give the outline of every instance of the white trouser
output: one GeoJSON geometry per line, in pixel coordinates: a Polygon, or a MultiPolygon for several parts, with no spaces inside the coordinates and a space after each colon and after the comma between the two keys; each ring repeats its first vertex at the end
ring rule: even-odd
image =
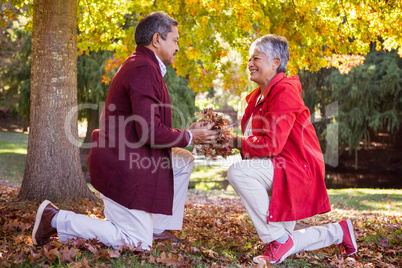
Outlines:
{"type": "Polygon", "coordinates": [[[101,194],[104,204],[104,213],[107,220],[102,220],[74,213],[74,212],[62,210],[58,213],[56,221],[56,228],[60,241],[65,241],[71,238],[84,238],[91,239],[96,238],[101,242],[108,246],[118,246],[127,243],[137,246],[141,242],[142,249],[148,249],[152,245],[153,233],[153,229],[181,230],[182,224],[186,194],[189,182],[189,178],[193,168],[193,155],[188,151],[178,148],[172,148],[172,161],[174,177],[174,186],[173,215],[152,214],[144,211],[127,208],[102,195],[101,194]]]}
{"type": "Polygon", "coordinates": [[[254,225],[261,240],[265,243],[269,243],[279,238],[287,233],[292,236],[295,244],[294,253],[304,250],[313,250],[325,247],[334,244],[338,244],[342,242],[343,232],[339,224],[328,224],[321,226],[314,226],[302,230],[294,231],[296,221],[276,222],[271,221],[267,225],[267,219],[270,199],[269,195],[272,191],[274,172],[274,168],[271,159],[248,159],[235,163],[229,168],[227,176],[229,182],[239,195],[254,225]]]}

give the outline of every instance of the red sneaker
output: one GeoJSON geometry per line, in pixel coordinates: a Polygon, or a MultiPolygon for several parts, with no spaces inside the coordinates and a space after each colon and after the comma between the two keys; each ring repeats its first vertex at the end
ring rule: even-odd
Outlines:
{"type": "Polygon", "coordinates": [[[342,228],[344,234],[342,243],[340,244],[342,245],[346,248],[346,252],[347,256],[351,255],[357,252],[357,246],[352,224],[351,220],[347,219],[349,220],[344,220],[339,222],[339,223],[342,228]]]}
{"type": "Polygon", "coordinates": [[[267,245],[265,250],[263,254],[253,258],[253,262],[258,263],[262,262],[263,264],[272,263],[270,264],[280,263],[290,255],[294,246],[294,243],[291,237],[290,235],[286,243],[282,244],[277,242],[278,241],[273,241],[267,245]]]}

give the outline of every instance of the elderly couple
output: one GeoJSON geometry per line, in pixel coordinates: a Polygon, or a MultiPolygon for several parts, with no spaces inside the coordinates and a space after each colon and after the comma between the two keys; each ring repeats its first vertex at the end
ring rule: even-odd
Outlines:
{"type": "MultiPolygon", "coordinates": [[[[177,147],[186,147],[192,144],[211,144],[217,136],[211,125],[203,126],[195,122],[187,130],[172,129],[170,99],[163,77],[166,72],[166,65],[172,64],[179,47],[178,22],[162,12],[153,12],[139,22],[135,32],[136,50],[121,66],[111,83],[106,102],[102,129],[95,130],[92,135],[93,146],[89,156],[89,166],[92,185],[101,193],[106,220],[95,219],[69,211],[60,210],[49,201],[44,201],[39,207],[32,236],[35,244],[42,245],[49,241],[50,236],[57,233],[61,242],[73,238],[96,238],[107,246],[117,246],[127,243],[149,249],[153,241],[163,240],[180,241],[170,230],[181,230],[186,193],[193,166],[193,157],[191,153],[177,147]],[[133,154],[149,160],[147,165],[131,162],[133,154]],[[155,168],[156,163],[164,163],[155,168]]],[[[250,77],[259,87],[246,97],[247,105],[241,124],[244,135],[231,138],[231,146],[241,151],[243,160],[232,165],[228,172],[228,180],[241,198],[261,240],[266,244],[265,252],[253,259],[257,263],[280,263],[290,255],[305,250],[313,250],[336,244],[342,245],[347,255],[355,253],[357,249],[352,223],[348,220],[294,231],[296,220],[331,211],[324,181],[325,166],[316,133],[310,121],[310,114],[301,97],[301,85],[297,76],[286,77],[285,72],[289,57],[287,38],[274,35],[266,35],[256,40],[251,46],[248,66],[250,77]]]]}

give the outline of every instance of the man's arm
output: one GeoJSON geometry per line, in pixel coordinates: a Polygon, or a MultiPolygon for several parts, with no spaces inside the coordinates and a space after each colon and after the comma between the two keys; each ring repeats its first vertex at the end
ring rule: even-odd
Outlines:
{"type": "Polygon", "coordinates": [[[160,148],[185,147],[190,144],[211,143],[216,137],[215,131],[211,131],[212,126],[205,126],[195,123],[187,130],[171,128],[165,125],[160,111],[163,109],[171,109],[169,104],[163,103],[160,97],[163,93],[156,83],[157,75],[151,66],[141,66],[140,74],[136,74],[130,81],[130,95],[134,119],[136,122],[136,131],[139,138],[147,144],[153,147],[160,148]]]}

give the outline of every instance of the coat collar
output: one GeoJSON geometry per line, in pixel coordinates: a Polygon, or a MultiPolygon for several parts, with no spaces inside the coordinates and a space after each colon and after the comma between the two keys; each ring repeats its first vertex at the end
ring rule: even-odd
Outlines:
{"type": "Polygon", "coordinates": [[[137,46],[134,53],[132,54],[142,55],[149,59],[159,67],[157,68],[162,76],[162,71],[160,67],[159,62],[154,52],[148,48],[147,48],[143,46],[137,46]]]}
{"type": "Polygon", "coordinates": [[[167,71],[167,67],[166,66],[159,57],[155,54],[156,59],[157,58],[159,65],[159,66],[161,70],[162,76],[164,77],[167,71]]]}
{"type": "MultiPolygon", "coordinates": [[[[259,103],[261,103],[265,101],[265,100],[268,96],[272,88],[279,82],[286,77],[284,73],[285,72],[281,72],[277,74],[276,74],[269,84],[265,90],[263,95],[262,95],[259,103]]],[[[247,96],[246,95],[246,100],[247,104],[254,103],[255,103],[256,100],[261,93],[261,88],[259,87],[256,89],[251,93],[247,96]]]]}

